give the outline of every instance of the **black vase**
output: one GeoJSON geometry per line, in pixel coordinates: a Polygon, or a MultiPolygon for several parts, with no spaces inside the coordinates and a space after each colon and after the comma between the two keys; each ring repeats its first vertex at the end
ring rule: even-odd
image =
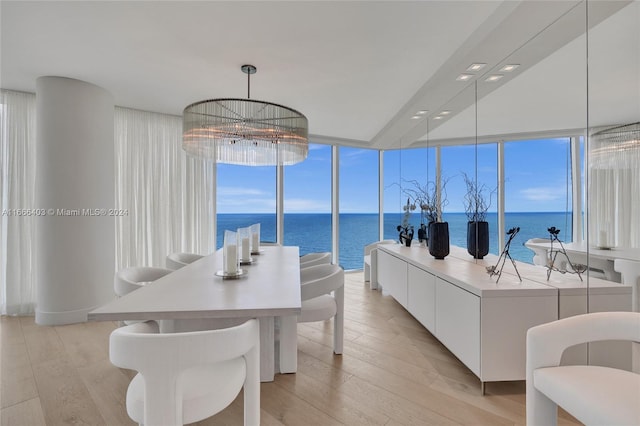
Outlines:
{"type": "Polygon", "coordinates": [[[449,235],[448,222],[433,222],[429,224],[429,236],[428,240],[429,252],[435,259],[444,259],[449,254],[450,250],[449,235]]]}
{"type": "Polygon", "coordinates": [[[467,233],[467,252],[476,259],[483,259],[484,256],[489,253],[489,224],[485,220],[480,222],[468,222],[467,233]]]}

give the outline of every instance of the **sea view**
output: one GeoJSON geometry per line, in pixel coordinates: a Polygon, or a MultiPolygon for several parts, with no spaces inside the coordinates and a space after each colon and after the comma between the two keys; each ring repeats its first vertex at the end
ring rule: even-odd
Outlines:
{"type": "MultiPolygon", "coordinates": [[[[523,245],[529,238],[548,238],[547,228],[554,226],[561,230],[560,239],[566,242],[571,241],[571,213],[559,212],[536,213],[506,213],[505,218],[507,230],[513,227],[520,227],[519,233],[511,244],[510,253],[515,260],[532,263],[533,252],[523,245]]],[[[345,270],[362,269],[364,246],[378,240],[378,215],[371,213],[340,214],[339,231],[339,263],[345,270]]],[[[284,220],[285,234],[284,244],[299,246],[301,255],[313,252],[331,251],[331,213],[305,214],[285,214],[284,220]]],[[[222,247],[223,230],[233,230],[256,223],[261,223],[261,241],[276,241],[276,214],[248,214],[217,214],[217,248],[222,247]]],[[[466,248],[467,216],[463,213],[445,213],[442,218],[449,223],[450,244],[466,248]]],[[[403,213],[386,213],[384,217],[384,239],[398,239],[396,228],[401,222],[403,213]]],[[[497,213],[488,213],[487,218],[490,228],[490,253],[499,255],[502,249],[498,247],[497,222],[497,213]]],[[[417,229],[420,224],[420,214],[413,214],[410,223],[417,229]]]]}

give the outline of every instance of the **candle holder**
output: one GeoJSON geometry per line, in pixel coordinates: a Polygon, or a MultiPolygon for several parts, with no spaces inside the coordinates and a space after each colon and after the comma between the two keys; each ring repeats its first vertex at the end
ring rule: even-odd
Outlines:
{"type": "Polygon", "coordinates": [[[223,268],[221,271],[217,271],[215,275],[224,278],[222,279],[237,278],[245,275],[246,271],[239,268],[238,245],[238,236],[236,232],[226,230],[224,234],[223,251],[223,268]]]}
{"type": "Polygon", "coordinates": [[[251,255],[259,255],[260,253],[260,224],[258,223],[250,226],[251,234],[251,255]]]}
{"type": "Polygon", "coordinates": [[[251,257],[251,230],[249,226],[244,228],[238,228],[237,232],[239,251],[239,259],[240,265],[246,265],[250,264],[254,261],[251,257]]]}

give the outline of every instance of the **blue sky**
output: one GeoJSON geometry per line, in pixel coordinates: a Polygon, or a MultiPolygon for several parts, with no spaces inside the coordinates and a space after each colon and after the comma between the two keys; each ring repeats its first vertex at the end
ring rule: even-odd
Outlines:
{"type": "MultiPolygon", "coordinates": [[[[506,210],[514,212],[564,211],[567,201],[568,139],[555,139],[511,142],[505,143],[506,210]]],[[[217,177],[218,193],[218,213],[275,213],[275,167],[254,167],[219,164],[217,177]]],[[[305,161],[285,168],[285,213],[329,213],[331,209],[331,146],[310,144],[309,156],[305,161]]],[[[377,179],[378,151],[353,148],[340,148],[340,212],[345,213],[377,213],[377,179]]],[[[406,199],[400,188],[410,186],[409,181],[416,180],[422,183],[435,178],[435,149],[419,149],[386,151],[384,155],[384,208],[385,212],[399,212],[406,199]]],[[[448,179],[447,188],[448,203],[443,212],[464,212],[462,201],[465,190],[462,172],[475,177],[475,146],[442,147],[442,160],[443,176],[448,179]]],[[[491,189],[497,187],[497,144],[478,145],[477,179],[491,189]]],[[[496,205],[494,197],[490,211],[495,211],[496,205]]]]}

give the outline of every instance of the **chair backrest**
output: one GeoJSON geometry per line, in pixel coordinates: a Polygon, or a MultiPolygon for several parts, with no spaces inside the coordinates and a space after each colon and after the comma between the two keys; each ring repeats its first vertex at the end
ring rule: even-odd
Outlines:
{"type": "Polygon", "coordinates": [[[254,348],[259,348],[259,327],[257,319],[252,319],[240,325],[224,329],[177,333],[159,333],[159,328],[157,323],[153,321],[135,324],[119,328],[113,331],[110,336],[109,356],[112,363],[118,367],[131,369],[140,372],[143,376],[148,375],[178,376],[180,372],[192,368],[237,358],[246,354],[254,348]]]}
{"type": "Polygon", "coordinates": [[[331,264],[323,264],[301,269],[301,297],[303,301],[320,296],[320,295],[327,294],[339,288],[344,286],[344,271],[340,266],[331,264]]]}
{"type": "Polygon", "coordinates": [[[387,244],[396,244],[397,242],[396,240],[388,239],[387,240],[383,240],[372,243],[365,246],[364,250],[364,254],[365,256],[370,254],[372,250],[376,248],[380,245],[387,244]]]}
{"type": "Polygon", "coordinates": [[[131,267],[122,269],[117,272],[114,277],[114,290],[117,296],[123,296],[133,291],[138,289],[146,283],[154,281],[172,272],[174,270],[162,268],[141,266],[143,267],[131,267]]]}
{"type": "Polygon", "coordinates": [[[532,243],[548,243],[550,239],[546,238],[533,238],[526,241],[524,245],[528,248],[534,252],[533,261],[533,265],[543,266],[547,266],[547,249],[535,247],[531,247],[527,244],[532,243]]]}
{"type": "Polygon", "coordinates": [[[193,262],[202,258],[204,256],[197,254],[193,253],[179,252],[169,254],[166,258],[166,264],[167,268],[175,270],[185,266],[193,262]]]}
{"type": "Polygon", "coordinates": [[[304,255],[300,257],[300,268],[307,268],[313,266],[325,264],[331,264],[331,252],[318,252],[316,253],[309,253],[304,255]]]}
{"type": "MultiPolygon", "coordinates": [[[[188,389],[198,392],[202,391],[202,384],[189,379],[195,368],[214,369],[233,368],[226,362],[242,358],[243,362],[230,364],[243,369],[245,396],[245,405],[244,409],[245,425],[259,424],[260,376],[260,359],[259,325],[257,319],[251,319],[244,323],[231,328],[180,333],[159,333],[158,323],[152,321],[130,325],[115,330],[110,334],[109,353],[111,362],[116,366],[138,371],[143,380],[144,424],[183,424],[184,418],[203,417],[217,413],[220,407],[200,404],[192,397],[189,406],[183,406],[184,396],[188,394],[188,389]]],[[[225,383],[208,383],[208,386],[216,386],[217,398],[229,398],[229,404],[237,394],[237,389],[227,387],[225,383]]]]}
{"type": "Polygon", "coordinates": [[[617,340],[640,341],[640,313],[632,312],[598,312],[573,316],[532,327],[527,332],[527,365],[531,364],[535,368],[543,366],[559,366],[562,354],[566,348],[579,344],[607,340],[617,340]]]}

